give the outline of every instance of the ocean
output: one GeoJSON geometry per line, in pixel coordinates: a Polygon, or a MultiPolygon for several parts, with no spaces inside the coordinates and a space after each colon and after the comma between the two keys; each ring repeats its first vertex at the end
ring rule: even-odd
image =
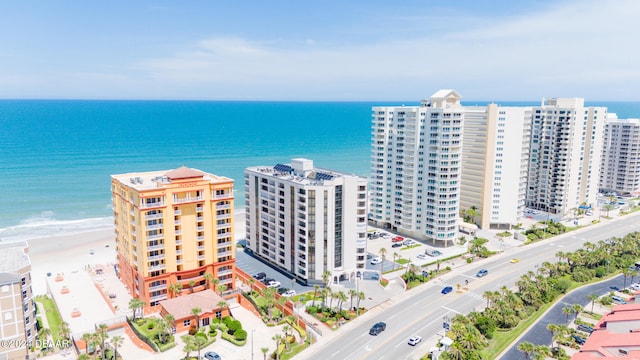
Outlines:
{"type": "MultiPolygon", "coordinates": [[[[174,169],[183,165],[235,179],[236,210],[244,204],[243,173],[246,167],[289,162],[293,157],[311,158],[316,166],[365,176],[369,175],[370,155],[371,107],[383,105],[414,105],[418,102],[379,101],[373,102],[297,102],[197,101],[0,100],[0,241],[10,241],[112,228],[110,188],[110,174],[174,169]]],[[[606,106],[620,118],[640,117],[640,102],[592,102],[587,105],[606,106]]],[[[540,102],[495,102],[502,105],[534,105],[540,102]]],[[[463,105],[484,105],[487,101],[467,102],[463,105]]]]}

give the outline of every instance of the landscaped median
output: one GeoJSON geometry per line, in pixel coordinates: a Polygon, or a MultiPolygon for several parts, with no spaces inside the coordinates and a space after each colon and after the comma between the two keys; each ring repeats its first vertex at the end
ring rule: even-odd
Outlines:
{"type": "Polygon", "coordinates": [[[129,324],[136,335],[147,344],[156,352],[163,352],[175,346],[175,342],[174,337],[171,333],[170,328],[164,319],[162,319],[151,317],[143,318],[133,320],[127,319],[129,324]]]}
{"type": "Polygon", "coordinates": [[[54,300],[45,295],[39,295],[35,297],[35,302],[41,304],[44,310],[45,314],[47,320],[54,342],[57,342],[59,337],[61,326],[63,321],[54,300]]]}

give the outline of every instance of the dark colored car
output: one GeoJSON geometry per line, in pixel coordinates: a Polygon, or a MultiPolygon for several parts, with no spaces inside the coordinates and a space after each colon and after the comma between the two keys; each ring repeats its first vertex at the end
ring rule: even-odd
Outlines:
{"type": "Polygon", "coordinates": [[[578,344],[580,345],[584,345],[586,341],[585,339],[577,335],[571,335],[572,339],[578,344]]]}
{"type": "Polygon", "coordinates": [[[402,247],[404,245],[401,243],[397,242],[392,244],[392,248],[402,247]]]}
{"type": "Polygon", "coordinates": [[[260,281],[261,280],[265,278],[266,278],[266,274],[264,272],[260,272],[252,276],[256,279],[260,281]]]}
{"type": "Polygon", "coordinates": [[[447,294],[451,292],[452,292],[453,288],[451,286],[447,286],[443,288],[441,292],[443,294],[447,294]]]}
{"type": "Polygon", "coordinates": [[[578,325],[577,326],[577,330],[585,332],[590,334],[591,333],[593,332],[593,328],[590,326],[585,325],[581,324],[580,324],[578,325]]]}
{"type": "Polygon", "coordinates": [[[265,277],[264,279],[260,280],[264,285],[265,283],[265,285],[270,283],[271,282],[276,280],[272,278],[265,277]]]}
{"type": "Polygon", "coordinates": [[[488,274],[488,270],[486,269],[482,269],[480,270],[476,273],[476,277],[483,277],[487,275],[488,274]]]}
{"type": "Polygon", "coordinates": [[[277,289],[277,293],[281,295],[285,293],[290,290],[289,288],[281,287],[277,289]]]}
{"type": "Polygon", "coordinates": [[[369,333],[371,335],[377,335],[386,329],[386,324],[383,322],[379,322],[375,324],[374,324],[370,330],[369,333]]]}

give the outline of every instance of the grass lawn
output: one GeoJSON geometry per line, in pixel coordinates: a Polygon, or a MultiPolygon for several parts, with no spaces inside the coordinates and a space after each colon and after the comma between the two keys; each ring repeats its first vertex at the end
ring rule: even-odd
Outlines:
{"type": "Polygon", "coordinates": [[[306,349],[310,345],[306,342],[303,343],[299,343],[291,344],[290,350],[286,350],[281,354],[280,359],[285,360],[291,359],[292,358],[297,354],[306,349]]]}
{"type": "Polygon", "coordinates": [[[35,301],[42,304],[44,309],[46,318],[48,322],[49,328],[51,331],[51,335],[54,341],[58,341],[58,336],[60,329],[60,327],[63,321],[54,301],[50,298],[46,296],[37,296],[35,301]]]}
{"type": "Polygon", "coordinates": [[[396,263],[403,265],[409,263],[410,261],[410,260],[403,258],[401,258],[397,260],[396,263]]]}

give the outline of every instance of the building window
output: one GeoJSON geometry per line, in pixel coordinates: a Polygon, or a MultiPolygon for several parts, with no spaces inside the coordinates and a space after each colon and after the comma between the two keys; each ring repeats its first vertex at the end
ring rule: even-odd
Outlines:
{"type": "Polygon", "coordinates": [[[191,322],[191,320],[189,319],[186,320],[185,321],[184,319],[183,324],[185,327],[190,326],[191,322]]]}

